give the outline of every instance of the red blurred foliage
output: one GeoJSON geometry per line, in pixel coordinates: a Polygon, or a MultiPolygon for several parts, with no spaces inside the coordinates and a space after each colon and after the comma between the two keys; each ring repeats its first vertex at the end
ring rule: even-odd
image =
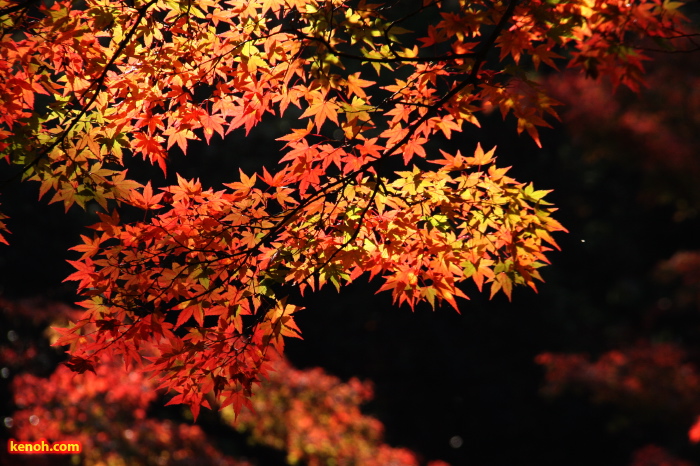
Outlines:
{"type": "Polygon", "coordinates": [[[535,362],[544,366],[546,373],[546,383],[542,391],[548,395],[557,395],[567,389],[584,388],[592,393],[593,399],[597,402],[610,402],[637,409],[661,409],[679,412],[700,412],[700,375],[692,364],[685,362],[686,354],[680,347],[667,343],[660,343],[607,352],[593,363],[588,356],[577,354],[560,354],[546,353],[538,355],[535,362]]]}
{"type": "MultiPolygon", "coordinates": [[[[679,346],[667,343],[641,345],[627,349],[609,351],[593,362],[587,355],[543,353],[536,357],[536,362],[544,366],[546,373],[546,382],[541,392],[548,396],[555,396],[567,391],[584,391],[589,393],[594,402],[614,404],[626,409],[638,419],[644,419],[647,414],[673,424],[688,423],[691,413],[700,413],[700,375],[694,366],[686,361],[687,355],[679,346]]],[[[673,457],[661,447],[650,445],[635,452],[632,466],[652,465],[687,466],[693,464],[673,457]]],[[[691,442],[700,442],[700,421],[690,428],[688,435],[691,442]]]]}
{"type": "Polygon", "coordinates": [[[59,357],[59,350],[50,348],[49,344],[52,337],[51,324],[58,325],[66,325],[73,319],[79,318],[82,311],[64,304],[52,302],[40,299],[30,299],[20,300],[15,302],[0,298],[0,325],[6,326],[8,341],[0,344],[0,367],[6,368],[10,373],[29,372],[36,374],[44,374],[53,369],[54,360],[59,357]],[[34,338],[38,332],[44,338],[34,338]],[[28,337],[27,333],[31,333],[33,337],[28,337]]]}
{"type": "Polygon", "coordinates": [[[696,309],[700,306],[700,251],[679,251],[666,261],[662,262],[657,268],[656,274],[659,281],[666,283],[675,283],[676,285],[673,290],[673,302],[676,307],[681,308],[685,308],[692,307],[696,309]]]}
{"type": "Polygon", "coordinates": [[[655,445],[649,445],[636,451],[630,466],[692,466],[693,463],[676,458],[664,449],[655,445]]]}
{"type": "MultiPolygon", "coordinates": [[[[77,374],[64,365],[59,365],[48,378],[25,372],[16,375],[11,384],[16,410],[11,417],[10,437],[20,441],[78,441],[82,443],[81,465],[191,464],[243,465],[256,464],[226,456],[217,449],[198,425],[149,417],[148,406],[164,394],[144,372],[125,370],[121,359],[105,356],[93,370],[77,374]]],[[[249,435],[251,442],[286,451],[290,464],[417,465],[422,463],[413,452],[383,444],[383,425],[379,420],[362,414],[359,407],[373,397],[371,383],[352,379],[345,383],[319,369],[297,370],[284,359],[278,358],[268,380],[256,388],[254,400],[255,413],[245,409],[235,420],[231,406],[222,411],[221,422],[249,435]]],[[[0,365],[12,368],[13,373],[30,366],[35,359],[45,357],[42,351],[54,351],[45,340],[57,337],[49,328],[52,318],[62,320],[76,312],[72,307],[40,301],[9,302],[0,300],[1,317],[17,325],[36,329],[32,336],[0,345],[0,365]]],[[[21,464],[53,464],[57,457],[36,456],[21,458],[2,451],[0,455],[0,463],[27,461],[21,464]]],[[[429,466],[447,466],[443,461],[433,461],[429,466]]]]}
{"type": "MultiPolygon", "coordinates": [[[[252,401],[255,412],[245,409],[237,417],[235,427],[242,431],[250,431],[252,441],[288,451],[288,462],[294,464],[302,462],[312,466],[330,464],[354,464],[372,466],[397,465],[418,465],[419,461],[415,454],[409,450],[391,447],[383,442],[383,425],[379,420],[363,415],[358,407],[373,398],[371,384],[354,378],[343,384],[338,378],[324,373],[321,369],[299,370],[292,367],[286,360],[280,359],[275,363],[275,369],[254,394],[252,401]]],[[[227,409],[222,413],[227,420],[233,421],[233,410],[227,409]]],[[[440,466],[443,462],[430,462],[430,466],[440,466]]]]}
{"type": "Polygon", "coordinates": [[[691,428],[689,431],[689,438],[691,442],[696,443],[700,442],[700,417],[699,415],[695,423],[691,428]]]}
{"type": "MultiPolygon", "coordinates": [[[[644,89],[636,95],[623,88],[615,89],[609,80],[589,80],[573,72],[546,77],[545,85],[554,97],[566,105],[560,114],[571,138],[589,163],[599,162],[616,167],[621,173],[634,175],[640,182],[639,186],[625,186],[624,189],[634,189],[637,197],[645,207],[670,206],[674,209],[673,221],[678,222],[698,218],[700,195],[697,183],[700,178],[700,160],[697,156],[700,138],[700,62],[695,54],[653,53],[654,63],[650,65],[644,89]]],[[[700,421],[691,427],[693,416],[700,413],[700,374],[692,362],[698,352],[689,339],[679,337],[672,343],[642,343],[608,351],[595,359],[583,354],[542,353],[535,359],[546,371],[546,381],[542,389],[544,395],[555,396],[565,392],[590,395],[594,402],[614,405],[626,411],[632,420],[649,416],[689,428],[688,437],[693,442],[700,442],[700,421]]],[[[654,334],[655,324],[663,319],[681,319],[683,313],[696,314],[700,304],[700,251],[679,251],[651,271],[651,278],[669,294],[649,308],[643,318],[646,328],[663,341],[670,337],[661,330],[654,334]],[[674,316],[667,311],[673,307],[674,316]]],[[[632,465],[690,465],[655,445],[649,445],[635,452],[632,465]]],[[[650,222],[656,222],[654,216],[658,211],[649,209],[650,222]]],[[[689,41],[687,48],[697,50],[697,46],[689,41]]]]}
{"type": "Polygon", "coordinates": [[[13,415],[13,438],[25,441],[45,439],[51,441],[80,441],[83,448],[83,464],[178,464],[247,465],[246,461],[237,461],[222,454],[209,443],[199,426],[148,418],[146,412],[147,407],[157,396],[155,388],[144,375],[137,372],[124,372],[122,362],[105,361],[96,368],[96,373],[76,374],[62,365],[46,380],[26,373],[13,379],[14,400],[18,409],[13,415]]]}
{"type": "Polygon", "coordinates": [[[643,174],[644,186],[637,191],[643,201],[650,204],[675,204],[679,220],[698,213],[694,208],[700,198],[696,186],[700,173],[700,160],[696,155],[700,144],[700,83],[700,60],[690,59],[684,54],[661,54],[654,57],[654,63],[647,73],[646,88],[638,95],[619,87],[611,99],[613,85],[607,80],[591,80],[573,71],[549,76],[545,82],[553,97],[565,104],[560,114],[569,134],[577,146],[582,147],[590,161],[603,159],[623,164],[627,170],[638,170],[643,174]]]}
{"type": "Polygon", "coordinates": [[[681,277],[685,286],[694,287],[700,287],[700,251],[681,251],[673,255],[668,261],[661,264],[660,268],[675,274],[681,277]]]}
{"type": "Polygon", "coordinates": [[[37,326],[45,326],[51,323],[57,324],[79,319],[84,311],[65,304],[38,298],[26,299],[15,301],[0,298],[0,308],[5,317],[11,319],[20,320],[26,324],[37,326]]]}

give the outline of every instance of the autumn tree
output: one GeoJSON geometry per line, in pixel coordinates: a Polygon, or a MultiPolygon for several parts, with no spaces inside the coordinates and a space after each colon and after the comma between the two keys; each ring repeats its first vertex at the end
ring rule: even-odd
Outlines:
{"type": "Polygon", "coordinates": [[[379,291],[390,291],[397,304],[458,305],[457,298],[467,298],[459,285],[467,280],[510,297],[515,284],[535,288],[548,251],[557,245],[550,234],[564,229],[553,217],[545,192],[507,176],[508,168],[496,166],[495,148],[483,149],[477,140],[464,141],[464,152],[440,150],[428,143],[451,138],[468,126],[479,127],[481,114],[496,109],[540,145],[538,129],[556,116],[555,102],[535,80],[540,66],[565,66],[636,90],[643,82],[643,40],[652,39],[669,44],[687,36],[679,3],[659,0],[433,1],[382,3],[327,1],[108,0],[19,2],[0,0],[0,150],[13,177],[39,182],[39,196],[69,207],[98,205],[100,220],[73,250],[80,254],[68,279],[77,281],[85,313],[72,327],[62,329],[57,345],[70,345],[70,367],[77,372],[94,371],[96,361],[108,355],[122,357],[126,365],[153,372],[162,387],[176,392],[171,402],[191,405],[195,418],[212,393],[221,408],[231,405],[239,413],[249,401],[254,385],[268,374],[287,337],[299,337],[292,291],[314,291],[330,283],[338,289],[364,275],[382,280],[379,291]],[[168,171],[169,152],[177,148],[186,153],[193,140],[209,141],[287,115],[300,121],[278,140],[285,143],[277,166],[241,175],[220,189],[204,188],[199,180],[178,177],[176,185],[158,187],[132,179],[126,169],[139,156],[168,171]]]}

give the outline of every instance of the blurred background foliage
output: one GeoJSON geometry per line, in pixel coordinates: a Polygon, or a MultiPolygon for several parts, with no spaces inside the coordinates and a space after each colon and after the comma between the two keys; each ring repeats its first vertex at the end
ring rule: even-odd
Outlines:
{"type": "MultiPolygon", "coordinates": [[[[511,174],[520,181],[533,181],[537,189],[554,189],[550,199],[560,208],[557,218],[571,233],[556,237],[563,249],[542,272],[545,281],[537,294],[527,289],[516,289],[512,304],[500,295],[491,301],[473,289],[465,290],[472,300],[462,303],[462,311],[394,308],[388,293],[374,294],[377,284],[357,282],[337,293],[330,288],[304,297],[305,310],[296,318],[305,340],[288,342],[288,358],[297,369],[321,368],[345,382],[354,377],[372,382],[374,397],[357,395],[363,413],[384,423],[383,433],[362,437],[375,448],[382,443],[412,450],[416,459],[479,465],[700,464],[700,448],[688,434],[700,412],[700,245],[700,64],[697,54],[659,53],[649,65],[649,87],[639,95],[564,72],[539,77],[560,102],[561,120],[542,133],[543,150],[525,136],[515,137],[515,122],[493,113],[482,120],[483,129],[469,131],[450,140],[433,140],[426,149],[470,152],[479,141],[485,149],[496,145],[499,166],[513,166],[511,174]]],[[[75,300],[74,284],[61,282],[70,273],[68,249],[95,219],[96,207],[85,212],[36,201],[36,186],[25,183],[9,186],[3,196],[3,210],[10,216],[11,245],[0,250],[0,296],[4,300],[0,317],[0,418],[4,418],[3,438],[14,437],[27,414],[19,405],[20,376],[53,377],[62,354],[48,346],[51,326],[66,320],[73,312],[66,306],[75,300]]],[[[239,433],[224,419],[209,412],[192,432],[176,426],[190,423],[179,407],[162,407],[163,399],[134,401],[145,413],[139,422],[154,422],[149,429],[165,432],[164,445],[147,447],[167,449],[167,442],[192,442],[193,451],[216,460],[209,448],[259,464],[279,464],[289,459],[289,445],[251,434],[252,427],[239,433]]],[[[247,172],[276,163],[281,145],[276,139],[294,123],[293,117],[256,127],[246,139],[240,131],[223,140],[214,138],[211,146],[197,145],[186,158],[174,150],[169,179],[177,173],[215,187],[233,178],[240,167],[247,172]]],[[[166,182],[159,170],[133,159],[130,172],[161,186],[166,182]]],[[[313,463],[314,455],[301,452],[300,461],[313,463]]],[[[165,461],[156,457],[140,459],[149,465],[165,461]]],[[[325,457],[318,464],[333,464],[325,457]]]]}

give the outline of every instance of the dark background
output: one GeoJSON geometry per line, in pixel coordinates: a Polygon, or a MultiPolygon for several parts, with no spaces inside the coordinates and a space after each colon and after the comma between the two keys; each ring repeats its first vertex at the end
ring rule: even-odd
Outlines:
{"type": "MultiPolygon", "coordinates": [[[[354,376],[374,381],[376,397],[364,410],[385,423],[387,443],[412,449],[427,459],[442,459],[453,464],[488,465],[609,465],[628,464],[634,451],[650,443],[661,445],[678,456],[700,462],[700,449],[687,442],[688,424],[670,422],[662,416],[640,417],[611,404],[593,403],[585,392],[569,392],[555,399],[541,395],[544,371],[533,359],[542,352],[586,353],[596,357],[607,351],[645,341],[668,341],[684,345],[692,363],[698,360],[698,309],[675,309],[669,285],[658,280],[654,270],[677,251],[700,249],[699,187],[695,185],[694,159],[665,171],[650,163],[646,139],[617,127],[615,114],[601,118],[591,109],[591,129],[583,126],[563,108],[564,122],[542,132],[543,149],[539,149],[527,136],[515,137],[515,121],[494,116],[483,119],[483,131],[467,131],[451,141],[432,141],[430,150],[460,148],[468,154],[479,140],[486,150],[497,144],[498,165],[513,166],[511,175],[521,182],[533,181],[537,189],[554,189],[548,198],[560,208],[555,216],[570,232],[555,236],[563,251],[550,254],[552,265],[543,269],[539,294],[524,288],[515,290],[512,303],[500,295],[491,300],[471,286],[464,287],[471,300],[461,302],[461,315],[451,309],[395,308],[388,293],[375,294],[378,284],[360,280],[337,293],[331,288],[306,297],[297,320],[305,341],[288,341],[288,356],[298,368],[319,366],[344,379],[354,376]],[[670,307],[661,318],[648,318],[670,307]]],[[[10,216],[11,246],[0,249],[0,296],[15,299],[38,296],[71,303],[75,300],[75,284],[61,282],[72,271],[66,260],[77,256],[67,250],[95,219],[94,213],[38,202],[36,184],[15,182],[2,192],[2,211],[10,216]]],[[[199,177],[207,187],[236,179],[239,166],[249,172],[264,164],[274,164],[281,145],[274,140],[290,125],[288,120],[255,128],[247,139],[240,132],[209,147],[200,145],[186,158],[175,152],[170,181],[176,172],[186,177],[199,177]]],[[[646,101],[647,112],[681,112],[673,136],[699,156],[697,119],[680,111],[700,111],[700,104],[689,109],[669,108],[667,94],[700,75],[690,64],[699,57],[665,58],[653,70],[669,69],[675,78],[636,97],[622,88],[610,99],[627,109],[646,101]]],[[[161,186],[166,182],[158,171],[139,161],[129,161],[130,172],[161,186]]],[[[688,106],[694,97],[692,84],[688,89],[688,106]]],[[[0,416],[8,415],[6,402],[0,416]]],[[[572,109],[581,102],[568,102],[572,109]]],[[[657,154],[662,163],[667,154],[657,154]]]]}

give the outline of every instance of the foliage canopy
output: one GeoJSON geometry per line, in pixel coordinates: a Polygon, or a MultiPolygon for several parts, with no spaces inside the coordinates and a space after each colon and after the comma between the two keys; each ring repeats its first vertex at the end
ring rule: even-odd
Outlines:
{"type": "Polygon", "coordinates": [[[480,114],[497,109],[540,144],[538,132],[557,105],[534,80],[540,65],[572,67],[636,90],[643,82],[644,41],[652,38],[663,46],[685,35],[679,2],[656,0],[400,1],[389,3],[278,0],[0,1],[0,151],[9,164],[20,166],[22,178],[40,182],[39,194],[69,207],[99,204],[101,220],[74,250],[81,254],[69,279],[77,281],[85,313],[74,326],[62,330],[58,345],[70,345],[70,367],[79,372],[93,369],[102,352],[122,356],[126,364],[154,372],[163,387],[177,392],[171,403],[188,403],[196,416],[213,392],[220,407],[249,405],[252,389],[283,350],[284,338],[301,336],[293,317],[300,308],[289,299],[291,289],[315,290],[329,283],[339,288],[364,274],[384,280],[378,290],[390,290],[396,303],[458,306],[459,283],[469,280],[510,297],[514,285],[523,284],[535,289],[556,231],[563,231],[542,191],[507,176],[508,168],[496,166],[494,147],[486,151],[479,145],[467,155],[426,148],[428,142],[479,124],[480,114]],[[285,114],[298,118],[299,126],[280,138],[285,144],[278,166],[240,177],[220,190],[204,189],[199,181],[178,177],[177,184],[156,189],[128,177],[129,158],[142,157],[166,171],[171,148],[187,152],[191,140],[210,140],[285,114]],[[129,207],[143,210],[142,221],[121,221],[129,207]],[[397,172],[395,158],[406,166],[397,172]]]}

